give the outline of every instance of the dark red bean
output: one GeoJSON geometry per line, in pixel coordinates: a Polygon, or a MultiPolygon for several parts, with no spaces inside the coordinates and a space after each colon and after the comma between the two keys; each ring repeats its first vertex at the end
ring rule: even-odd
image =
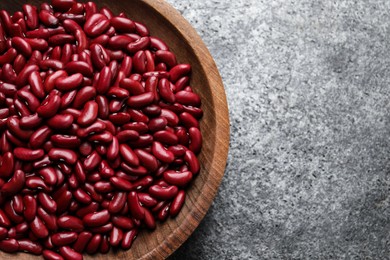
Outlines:
{"type": "Polygon", "coordinates": [[[166,163],[171,163],[174,161],[175,157],[173,153],[165,148],[160,142],[153,142],[152,149],[153,155],[159,160],[166,163]]]}
{"type": "Polygon", "coordinates": [[[77,240],[78,236],[76,232],[60,232],[51,236],[51,238],[53,245],[58,246],[63,246],[71,244],[77,240]]]}
{"type": "Polygon", "coordinates": [[[1,160],[0,169],[0,177],[5,178],[9,177],[13,172],[14,168],[14,156],[11,152],[7,152],[2,156],[1,160]]]}
{"type": "Polygon", "coordinates": [[[98,115],[98,104],[94,101],[88,101],[85,105],[83,110],[80,116],[77,120],[77,123],[80,125],[84,126],[89,125],[95,121],[98,115]]]}
{"type": "Polygon", "coordinates": [[[83,258],[83,256],[79,253],[72,249],[71,247],[67,246],[62,246],[64,247],[60,247],[59,250],[60,253],[65,260],[82,260],[83,258]]]}
{"type": "Polygon", "coordinates": [[[93,75],[93,69],[87,62],[81,61],[71,61],[65,65],[65,71],[70,74],[81,73],[83,76],[88,77],[92,77],[93,75]]]}
{"type": "Polygon", "coordinates": [[[62,256],[51,250],[46,249],[42,251],[42,252],[44,259],[49,260],[63,260],[64,258],[62,256]]]}
{"type": "Polygon", "coordinates": [[[18,251],[20,247],[18,241],[12,238],[10,239],[0,241],[0,250],[1,250],[8,253],[14,253],[18,251]]]}
{"type": "Polygon", "coordinates": [[[150,45],[152,49],[158,50],[169,51],[169,47],[159,38],[151,36],[150,39],[150,45]]]}
{"type": "Polygon", "coordinates": [[[88,36],[93,38],[98,36],[102,34],[107,30],[110,25],[110,21],[105,16],[101,14],[95,13],[88,19],[87,20],[84,26],[84,30],[85,32],[88,36]]]}
{"type": "Polygon", "coordinates": [[[108,210],[102,210],[102,211],[91,213],[88,214],[83,217],[83,224],[89,227],[97,227],[101,226],[105,224],[109,221],[110,217],[110,212],[109,214],[108,210]]]}
{"type": "Polygon", "coordinates": [[[48,154],[50,159],[56,161],[64,161],[67,163],[72,165],[76,163],[77,159],[77,155],[74,151],[67,149],[56,148],[52,148],[49,152],[48,154]]]}
{"type": "Polygon", "coordinates": [[[30,228],[34,235],[39,238],[44,238],[48,236],[49,234],[49,233],[45,225],[42,221],[37,215],[32,222],[30,224],[30,228]]]}
{"type": "Polygon", "coordinates": [[[154,185],[150,187],[148,191],[154,197],[161,200],[168,200],[173,198],[177,195],[178,191],[178,189],[176,186],[162,187],[158,185],[154,185]]]}
{"type": "Polygon", "coordinates": [[[133,191],[131,192],[129,192],[127,199],[127,200],[129,207],[130,212],[134,218],[141,220],[144,219],[145,209],[140,205],[137,193],[133,191]]]}
{"type": "Polygon", "coordinates": [[[20,170],[16,170],[14,174],[10,180],[2,186],[0,191],[4,194],[4,195],[9,196],[16,194],[20,191],[21,191],[25,184],[26,180],[25,174],[24,172],[20,170]]]}
{"type": "Polygon", "coordinates": [[[70,114],[58,114],[60,115],[56,115],[48,120],[47,121],[48,126],[53,129],[58,130],[62,130],[70,128],[74,120],[74,117],[70,114]]]}
{"type": "Polygon", "coordinates": [[[55,84],[56,88],[61,91],[70,91],[77,88],[82,84],[83,80],[83,76],[81,73],[77,73],[67,77],[56,78],[55,84]]]}

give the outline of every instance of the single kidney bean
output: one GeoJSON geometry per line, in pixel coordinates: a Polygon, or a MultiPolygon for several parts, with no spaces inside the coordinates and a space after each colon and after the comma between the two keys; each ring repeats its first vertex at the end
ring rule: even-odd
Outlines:
{"type": "Polygon", "coordinates": [[[56,212],[57,208],[57,204],[56,203],[48,194],[40,192],[37,197],[39,202],[43,209],[47,211],[47,212],[52,214],[56,212]]]}
{"type": "Polygon", "coordinates": [[[184,187],[182,186],[185,186],[192,180],[193,176],[192,172],[189,171],[177,172],[169,170],[164,172],[163,177],[166,182],[172,185],[184,187]]]}
{"type": "Polygon", "coordinates": [[[87,35],[92,38],[96,37],[102,34],[108,29],[110,25],[110,21],[105,16],[101,14],[95,13],[88,19],[87,19],[85,24],[84,25],[84,30],[87,35]]]}
{"type": "Polygon", "coordinates": [[[102,211],[91,213],[88,214],[83,217],[83,224],[89,227],[97,227],[101,226],[105,224],[109,221],[110,217],[110,212],[109,214],[108,210],[102,210],[102,211]]]}
{"type": "Polygon", "coordinates": [[[71,244],[77,240],[78,236],[76,232],[60,232],[51,236],[51,238],[53,245],[58,246],[63,246],[71,244]]]}
{"type": "Polygon", "coordinates": [[[9,219],[4,211],[0,209],[0,226],[8,228],[11,224],[11,223],[10,219],[9,219]]]}
{"type": "Polygon", "coordinates": [[[128,193],[127,201],[128,203],[130,212],[133,217],[140,220],[144,219],[145,209],[140,205],[137,193],[134,191],[132,191],[128,193]]]}
{"type": "Polygon", "coordinates": [[[0,191],[5,195],[8,196],[14,195],[21,191],[25,184],[26,180],[25,174],[24,172],[20,170],[16,170],[14,174],[9,181],[2,186],[0,191]]]}
{"type": "Polygon", "coordinates": [[[38,106],[37,112],[40,117],[47,118],[53,117],[56,114],[60,107],[61,103],[61,99],[59,95],[55,94],[49,94],[48,98],[44,100],[44,101],[39,108],[38,106]]]}
{"type": "Polygon", "coordinates": [[[67,215],[66,215],[57,219],[57,223],[59,227],[65,229],[77,232],[79,232],[83,231],[84,227],[82,220],[73,216],[67,215]]]}
{"type": "Polygon", "coordinates": [[[62,256],[66,260],[81,260],[83,259],[82,255],[71,248],[72,247],[67,246],[63,246],[59,248],[59,251],[62,256]]]}
{"type": "Polygon", "coordinates": [[[44,238],[48,236],[49,233],[46,227],[42,221],[37,215],[32,222],[30,224],[30,229],[36,237],[40,238],[44,238]]]}
{"type": "Polygon", "coordinates": [[[85,105],[83,110],[80,116],[77,120],[77,123],[80,125],[84,126],[89,125],[95,121],[98,115],[98,104],[94,101],[88,101],[85,105]]]}
{"type": "Polygon", "coordinates": [[[144,193],[138,193],[139,202],[144,206],[150,208],[156,206],[158,202],[156,202],[158,201],[149,195],[150,194],[144,193]]]}
{"type": "Polygon", "coordinates": [[[70,128],[74,120],[73,116],[70,114],[58,114],[47,120],[47,125],[51,128],[55,130],[64,130],[70,128]]]}
{"type": "Polygon", "coordinates": [[[56,161],[64,161],[67,163],[72,165],[76,163],[77,159],[77,155],[74,151],[67,149],[56,148],[52,148],[49,152],[48,154],[50,159],[56,161]]]}
{"type": "Polygon", "coordinates": [[[14,169],[15,162],[14,160],[14,156],[11,152],[7,152],[2,156],[1,160],[0,169],[0,177],[5,178],[9,178],[12,173],[14,169]]]}
{"type": "Polygon", "coordinates": [[[107,66],[105,66],[100,72],[99,80],[97,84],[96,89],[99,94],[104,94],[109,90],[112,76],[110,68],[107,66]]]}
{"type": "Polygon", "coordinates": [[[25,206],[25,209],[23,213],[26,220],[27,221],[29,222],[33,221],[36,216],[37,207],[37,203],[35,198],[33,196],[29,195],[25,195],[23,198],[23,202],[25,206]]]}
{"type": "Polygon", "coordinates": [[[20,128],[25,129],[25,130],[35,128],[41,125],[42,121],[43,121],[42,118],[39,117],[37,113],[36,113],[29,116],[23,117],[20,119],[19,124],[20,128]]]}
{"type": "Polygon", "coordinates": [[[93,69],[87,62],[81,61],[71,61],[65,65],[65,71],[70,74],[81,73],[83,76],[88,77],[92,77],[93,75],[93,69]]]}
{"type": "Polygon", "coordinates": [[[56,79],[55,84],[56,88],[61,91],[70,91],[77,88],[82,84],[83,80],[83,76],[81,73],[77,73],[72,75],[71,76],[58,78],[56,79]]]}
{"type": "Polygon", "coordinates": [[[19,250],[31,253],[37,255],[43,254],[42,253],[43,248],[42,247],[39,243],[31,241],[32,240],[26,239],[20,239],[18,240],[19,246],[19,250]]]}
{"type": "Polygon", "coordinates": [[[160,142],[153,142],[152,149],[153,155],[159,160],[166,163],[171,163],[174,161],[175,157],[173,153],[165,148],[160,142]]]}
{"type": "Polygon", "coordinates": [[[18,241],[12,238],[10,239],[0,241],[0,250],[10,253],[14,253],[18,251],[20,247],[18,241]]]}
{"type": "Polygon", "coordinates": [[[42,251],[42,252],[44,259],[49,260],[63,260],[64,258],[62,256],[51,250],[46,249],[42,251]]]}
{"type": "Polygon", "coordinates": [[[55,169],[51,167],[44,167],[38,171],[39,174],[43,179],[46,184],[50,186],[57,184],[58,178],[55,169]]]}
{"type": "Polygon", "coordinates": [[[115,194],[112,200],[109,205],[108,210],[111,214],[114,214],[120,212],[124,206],[126,202],[126,193],[122,192],[119,192],[115,194]]]}
{"type": "Polygon", "coordinates": [[[149,191],[150,195],[158,199],[163,200],[168,200],[173,198],[177,195],[178,191],[178,189],[176,186],[162,187],[158,185],[154,185],[150,187],[148,191],[149,191]]]}

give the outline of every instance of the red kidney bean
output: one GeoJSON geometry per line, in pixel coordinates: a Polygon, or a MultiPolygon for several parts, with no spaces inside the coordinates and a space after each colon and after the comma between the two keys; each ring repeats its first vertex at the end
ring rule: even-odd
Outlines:
{"type": "Polygon", "coordinates": [[[158,201],[149,195],[150,194],[144,193],[138,193],[139,202],[144,206],[150,208],[156,206],[158,202],[156,202],[158,201]]]}
{"type": "Polygon", "coordinates": [[[178,143],[178,137],[173,133],[166,130],[163,130],[155,132],[153,136],[154,140],[155,140],[168,145],[177,145],[178,143]]]}
{"type": "Polygon", "coordinates": [[[202,145],[202,137],[201,133],[199,129],[194,127],[191,127],[188,131],[190,140],[189,149],[196,154],[197,154],[200,152],[202,145]]]}
{"type": "Polygon", "coordinates": [[[168,122],[166,118],[164,117],[156,117],[158,118],[154,118],[149,121],[148,126],[150,131],[155,132],[163,130],[167,126],[168,122]]]}
{"type": "Polygon", "coordinates": [[[116,189],[123,191],[131,191],[129,190],[133,189],[133,185],[128,181],[122,178],[115,177],[111,177],[110,180],[109,187],[111,187],[111,183],[116,189]]]}
{"type": "Polygon", "coordinates": [[[175,95],[177,103],[178,102],[181,104],[191,106],[199,107],[201,104],[200,97],[196,94],[195,93],[182,90],[183,91],[178,91],[175,95]]]}
{"type": "Polygon", "coordinates": [[[135,229],[128,231],[123,234],[123,238],[121,243],[121,247],[126,250],[127,250],[131,248],[132,244],[138,233],[139,232],[135,229]]]}
{"type": "Polygon", "coordinates": [[[6,195],[10,196],[18,193],[23,187],[25,183],[26,179],[25,174],[24,172],[20,170],[16,170],[14,174],[9,181],[2,186],[0,191],[5,195],[6,195]]]}
{"type": "Polygon", "coordinates": [[[80,233],[74,245],[73,244],[73,249],[78,252],[83,252],[85,248],[88,244],[92,237],[93,236],[92,233],[91,233],[87,231],[84,231],[80,233]]]}
{"type": "Polygon", "coordinates": [[[173,153],[165,148],[160,142],[153,142],[152,149],[153,155],[159,160],[166,163],[171,163],[174,161],[175,157],[173,153]]]}
{"type": "Polygon", "coordinates": [[[144,150],[139,149],[135,149],[134,151],[137,156],[138,157],[141,164],[149,170],[153,172],[153,171],[157,170],[158,166],[158,163],[155,157],[149,153],[144,151],[144,150]]]}
{"type": "Polygon", "coordinates": [[[146,227],[150,230],[154,230],[156,227],[155,219],[154,218],[151,212],[147,209],[145,209],[145,214],[144,223],[146,227]]]}
{"type": "Polygon", "coordinates": [[[66,77],[57,78],[55,82],[55,86],[58,90],[63,91],[70,91],[77,88],[82,84],[83,80],[83,76],[81,73],[77,73],[70,76],[66,77]]]}
{"type": "Polygon", "coordinates": [[[33,30],[37,28],[39,24],[37,8],[34,6],[27,4],[26,4],[22,6],[24,14],[26,17],[26,23],[27,27],[31,30],[33,30]]]}
{"type": "Polygon", "coordinates": [[[107,150],[107,151],[106,155],[108,160],[113,161],[116,159],[119,153],[119,143],[117,137],[113,137],[113,139],[107,150]]]}
{"type": "Polygon", "coordinates": [[[55,213],[57,209],[57,205],[56,203],[48,194],[40,192],[37,197],[39,202],[43,209],[49,213],[55,213]]]}
{"type": "Polygon", "coordinates": [[[25,195],[23,198],[23,202],[25,206],[24,215],[25,219],[29,222],[33,221],[36,215],[37,207],[37,203],[34,197],[30,195],[25,195]]]}
{"type": "Polygon", "coordinates": [[[32,53],[32,49],[30,44],[27,41],[20,37],[13,37],[12,40],[12,45],[18,52],[22,54],[26,57],[30,57],[32,53]]]}
{"type": "Polygon", "coordinates": [[[50,94],[46,100],[42,103],[40,107],[38,107],[37,111],[36,111],[40,117],[49,118],[54,116],[57,112],[60,107],[61,103],[61,99],[59,95],[55,94],[50,94]]]}
{"type": "Polygon", "coordinates": [[[83,76],[88,77],[92,77],[93,75],[93,70],[91,66],[86,62],[82,61],[71,61],[65,65],[65,70],[70,74],[81,73],[83,76]]]}
{"type": "Polygon", "coordinates": [[[84,126],[89,125],[95,121],[98,115],[98,104],[94,101],[88,101],[85,105],[83,110],[80,116],[77,121],[78,124],[84,126]]]}
{"type": "Polygon", "coordinates": [[[30,229],[36,237],[40,238],[44,238],[48,236],[49,234],[49,233],[46,227],[42,221],[37,215],[32,222],[30,224],[30,229]]]}
{"type": "Polygon", "coordinates": [[[53,245],[58,246],[63,246],[71,244],[77,240],[78,236],[76,232],[60,232],[51,236],[51,238],[53,245]]]}
{"type": "Polygon", "coordinates": [[[24,239],[20,239],[18,240],[19,246],[19,250],[31,253],[36,255],[40,255],[41,254],[43,249],[41,245],[39,243],[31,241],[32,240],[24,239]]]}
{"type": "Polygon", "coordinates": [[[88,244],[85,250],[88,254],[92,254],[96,253],[99,248],[99,246],[102,240],[102,236],[99,234],[95,234],[91,239],[88,244]]]}
{"type": "Polygon", "coordinates": [[[175,96],[170,87],[170,83],[171,84],[167,79],[164,78],[159,81],[158,87],[160,95],[164,100],[170,103],[174,103],[175,101],[175,96]]]}
{"type": "Polygon", "coordinates": [[[84,25],[84,30],[87,35],[92,38],[96,37],[102,34],[108,29],[110,25],[110,21],[105,16],[101,14],[95,13],[88,19],[87,19],[85,24],[84,25]]]}
{"type": "Polygon", "coordinates": [[[109,47],[114,50],[124,50],[128,45],[130,43],[134,41],[133,38],[130,37],[126,35],[118,35],[111,37],[109,41],[108,42],[108,47],[109,47]]]}
{"type": "Polygon", "coordinates": [[[71,248],[72,247],[67,246],[63,246],[59,248],[59,251],[62,256],[66,260],[81,260],[83,259],[82,255],[71,248]]]}
{"type": "Polygon", "coordinates": [[[1,160],[0,171],[0,177],[5,178],[9,177],[12,173],[14,168],[14,156],[11,152],[7,152],[2,156],[1,160]]]}
{"type": "Polygon", "coordinates": [[[4,211],[0,209],[0,226],[5,227],[9,227],[11,225],[11,221],[10,220],[7,216],[4,211]]]}
{"type": "Polygon", "coordinates": [[[5,53],[0,56],[0,65],[3,66],[4,64],[11,63],[14,61],[17,56],[17,52],[16,49],[12,48],[10,49],[8,49],[5,53]]]}
{"type": "Polygon", "coordinates": [[[62,256],[51,250],[46,249],[42,251],[42,252],[44,259],[49,260],[63,260],[64,258],[62,256]]]}
{"type": "Polygon", "coordinates": [[[110,237],[110,243],[111,245],[116,247],[117,246],[120,244],[123,238],[123,231],[120,229],[115,227],[111,230],[110,237]]]}
{"type": "Polygon", "coordinates": [[[52,131],[49,127],[45,126],[43,126],[37,130],[31,135],[29,143],[30,145],[33,149],[37,149],[43,145],[49,138],[50,134],[51,136],[52,131]]]}
{"type": "Polygon", "coordinates": [[[83,222],[79,219],[73,216],[67,215],[66,215],[57,219],[57,223],[59,227],[65,229],[77,232],[79,232],[83,231],[84,227],[83,222]]]}
{"type": "Polygon", "coordinates": [[[72,165],[76,163],[77,159],[77,155],[74,151],[67,149],[56,148],[52,148],[49,152],[48,154],[50,159],[56,161],[64,161],[68,164],[70,164],[72,165]]]}
{"type": "Polygon", "coordinates": [[[77,136],[81,137],[79,138],[84,138],[91,134],[92,133],[99,133],[105,130],[106,129],[106,125],[105,123],[100,121],[96,121],[96,122],[92,124],[85,128],[80,128],[82,129],[77,130],[77,136]]]}
{"type": "Polygon", "coordinates": [[[14,154],[17,159],[24,161],[33,161],[41,159],[45,154],[43,150],[41,149],[33,150],[26,148],[18,147],[14,149],[14,154]]]}
{"type": "Polygon", "coordinates": [[[115,194],[112,200],[109,205],[108,210],[111,214],[113,214],[117,213],[121,211],[125,204],[127,199],[126,198],[126,193],[122,192],[119,192],[115,194]]]}
{"type": "Polygon", "coordinates": [[[156,61],[158,62],[162,62],[169,66],[171,68],[175,67],[177,64],[176,56],[171,52],[169,51],[159,50],[155,52],[156,56],[156,61]]]}
{"type": "Polygon", "coordinates": [[[12,205],[14,209],[17,214],[23,214],[24,208],[23,200],[22,199],[21,195],[18,195],[18,194],[14,196],[12,200],[12,205]]]}
{"type": "Polygon", "coordinates": [[[121,88],[128,90],[132,95],[140,95],[145,93],[145,90],[141,83],[138,81],[127,78],[121,80],[119,84],[121,88]]]}
{"type": "Polygon", "coordinates": [[[158,199],[163,200],[168,200],[173,198],[177,195],[178,191],[178,189],[176,186],[162,187],[158,185],[154,185],[150,187],[148,191],[149,191],[150,195],[158,199]]]}
{"type": "Polygon", "coordinates": [[[104,66],[100,73],[99,79],[97,84],[96,89],[99,94],[104,94],[109,90],[112,76],[110,68],[108,66],[104,66]]]}
{"type": "Polygon", "coordinates": [[[54,27],[58,25],[59,21],[53,14],[46,10],[41,10],[39,13],[39,20],[45,25],[49,27],[54,27]]]}
{"type": "Polygon", "coordinates": [[[61,102],[60,109],[66,109],[71,105],[75,98],[77,93],[77,90],[73,90],[64,94],[61,98],[61,102]]]}
{"type": "Polygon", "coordinates": [[[143,37],[135,41],[128,44],[127,47],[127,51],[131,53],[135,53],[139,51],[144,50],[150,46],[151,42],[151,38],[149,37],[143,37]]]}
{"type": "Polygon", "coordinates": [[[110,62],[110,58],[109,55],[104,47],[100,44],[99,44],[95,43],[97,44],[92,44],[90,47],[91,53],[91,57],[93,64],[97,69],[101,70],[110,62]]]}
{"type": "Polygon", "coordinates": [[[48,126],[56,130],[62,130],[70,128],[72,124],[74,119],[72,115],[68,114],[58,114],[60,115],[56,115],[48,120],[47,121],[48,126]]]}
{"type": "Polygon", "coordinates": [[[149,92],[135,96],[131,96],[127,101],[127,105],[128,105],[133,108],[135,108],[137,109],[145,107],[151,104],[154,100],[154,95],[152,92],[149,92]]]}
{"type": "Polygon", "coordinates": [[[193,176],[192,172],[188,171],[179,172],[171,171],[165,171],[163,175],[164,180],[168,183],[172,185],[179,186],[185,186],[192,180],[193,176]]]}
{"type": "Polygon", "coordinates": [[[83,217],[83,224],[89,227],[97,227],[101,226],[105,224],[109,221],[110,217],[110,212],[109,214],[108,210],[102,210],[102,211],[91,213],[88,214],[83,217]]]}
{"type": "Polygon", "coordinates": [[[109,115],[109,107],[107,98],[104,96],[99,95],[99,96],[96,97],[95,101],[98,105],[98,116],[103,119],[106,119],[109,115]]]}
{"type": "Polygon", "coordinates": [[[125,144],[121,144],[119,147],[119,150],[122,157],[127,163],[133,166],[138,166],[139,164],[139,160],[136,154],[129,146],[125,144]]]}
{"type": "Polygon", "coordinates": [[[8,253],[14,253],[18,251],[20,247],[18,241],[12,238],[10,239],[0,241],[0,250],[1,250],[8,253]]]}
{"type": "Polygon", "coordinates": [[[23,69],[18,75],[18,77],[15,82],[17,86],[19,86],[21,87],[27,84],[30,74],[34,71],[38,71],[39,69],[40,68],[36,65],[28,65],[23,68],[23,69]]]}
{"type": "Polygon", "coordinates": [[[140,135],[139,134],[137,131],[133,130],[124,130],[120,132],[116,135],[119,143],[124,143],[130,141],[134,141],[138,140],[140,135]]]}
{"type": "Polygon", "coordinates": [[[128,193],[127,201],[128,203],[130,212],[133,217],[140,220],[144,219],[145,209],[140,205],[137,193],[133,191],[132,191],[128,193]]]}
{"type": "Polygon", "coordinates": [[[43,179],[46,184],[50,186],[57,184],[58,178],[55,169],[51,167],[46,167],[39,170],[39,174],[43,179]]]}
{"type": "Polygon", "coordinates": [[[29,79],[29,83],[31,87],[32,93],[37,97],[41,99],[45,96],[45,90],[44,92],[43,82],[38,71],[34,71],[30,74],[29,79]]]}
{"type": "Polygon", "coordinates": [[[20,73],[21,70],[25,67],[26,63],[26,58],[21,54],[19,54],[15,59],[13,63],[13,68],[14,70],[17,74],[20,73]]]}
{"type": "Polygon", "coordinates": [[[169,51],[169,47],[159,38],[151,36],[150,39],[150,45],[152,49],[158,50],[169,51]]]}

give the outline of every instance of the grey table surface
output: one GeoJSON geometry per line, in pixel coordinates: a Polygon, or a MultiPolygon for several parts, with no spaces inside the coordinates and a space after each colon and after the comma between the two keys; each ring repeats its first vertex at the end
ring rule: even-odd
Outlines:
{"type": "Polygon", "coordinates": [[[214,203],[200,226],[171,259],[390,259],[390,177],[389,145],[390,43],[390,1],[384,0],[351,1],[307,0],[196,0],[167,0],[189,21],[202,37],[216,61],[224,82],[230,110],[231,128],[231,140],[228,164],[222,184],[214,203]]]}

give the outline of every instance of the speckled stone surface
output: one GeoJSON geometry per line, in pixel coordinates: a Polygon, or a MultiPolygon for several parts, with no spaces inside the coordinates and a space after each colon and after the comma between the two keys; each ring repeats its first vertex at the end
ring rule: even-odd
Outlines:
{"type": "Polygon", "coordinates": [[[389,99],[390,89],[390,2],[386,0],[346,1],[310,0],[238,0],[234,1],[218,0],[168,0],[198,31],[214,57],[224,81],[230,109],[231,127],[231,142],[227,170],[216,200],[201,225],[183,246],[170,259],[390,259],[390,159],[389,99]]]}

